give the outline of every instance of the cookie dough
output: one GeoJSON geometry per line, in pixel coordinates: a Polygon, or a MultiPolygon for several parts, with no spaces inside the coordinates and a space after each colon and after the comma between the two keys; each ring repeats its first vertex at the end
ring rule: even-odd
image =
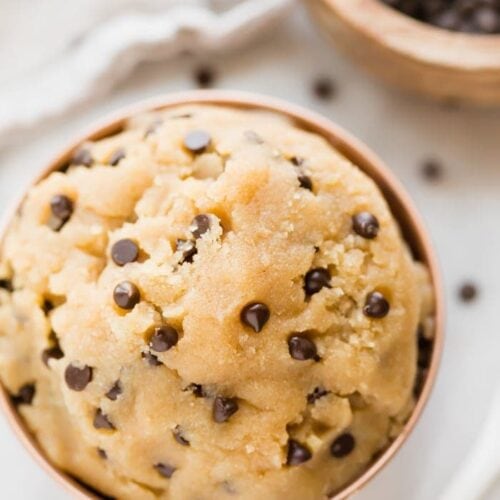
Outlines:
{"type": "Polygon", "coordinates": [[[106,495],[122,499],[320,499],[337,491],[361,473],[400,431],[412,408],[417,364],[417,330],[433,310],[426,269],[413,260],[383,196],[372,181],[319,136],[298,128],[283,117],[265,112],[195,105],[135,117],[116,135],[81,146],[65,170],[53,173],[31,189],[3,242],[0,269],[0,376],[23,418],[51,463],[106,495]]]}

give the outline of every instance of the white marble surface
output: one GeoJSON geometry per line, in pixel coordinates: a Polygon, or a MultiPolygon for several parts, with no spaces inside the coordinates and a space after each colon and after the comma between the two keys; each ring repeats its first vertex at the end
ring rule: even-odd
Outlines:
{"type": "MultiPolygon", "coordinates": [[[[354,133],[374,149],[393,169],[409,190],[427,222],[442,263],[448,303],[448,323],[445,350],[437,385],[422,419],[407,443],[394,460],[357,498],[361,500],[434,500],[443,490],[471,446],[486,416],[491,394],[500,377],[500,316],[497,302],[500,295],[500,232],[497,227],[500,209],[500,110],[452,110],[390,91],[367,78],[341,56],[317,34],[301,9],[279,28],[241,53],[233,53],[210,61],[219,71],[218,87],[253,91],[274,95],[319,111],[354,133]],[[338,83],[338,97],[330,102],[317,101],[310,92],[310,81],[319,74],[331,75],[338,83]],[[440,158],[446,169],[443,180],[434,184],[424,183],[419,172],[419,162],[429,156],[440,158]],[[464,279],[474,280],[481,289],[477,302],[465,305],[457,299],[456,289],[464,279]]],[[[190,74],[197,58],[185,57],[172,62],[141,65],[129,79],[111,94],[81,108],[70,116],[48,123],[32,133],[21,136],[15,145],[0,151],[0,207],[2,211],[46,161],[73,136],[103,114],[143,98],[193,87],[190,74]]],[[[1,498],[12,500],[68,499],[68,495],[37,466],[12,435],[4,419],[0,416],[0,476],[2,480],[1,498]]],[[[500,497],[498,489],[486,497],[491,500],[500,497]]]]}

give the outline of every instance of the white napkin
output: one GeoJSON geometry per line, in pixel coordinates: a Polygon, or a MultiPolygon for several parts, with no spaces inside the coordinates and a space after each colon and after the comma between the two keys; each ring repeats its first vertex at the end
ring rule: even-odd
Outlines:
{"type": "Polygon", "coordinates": [[[47,118],[61,114],[75,106],[107,92],[130,72],[141,61],[170,57],[184,50],[218,51],[237,47],[247,41],[279,19],[293,0],[73,0],[36,0],[3,0],[0,18],[0,86],[0,146],[18,131],[32,126],[47,118]]]}

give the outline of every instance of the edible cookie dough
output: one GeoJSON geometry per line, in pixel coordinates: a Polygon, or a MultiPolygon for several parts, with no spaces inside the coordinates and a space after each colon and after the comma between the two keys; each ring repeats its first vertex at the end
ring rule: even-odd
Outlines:
{"type": "Polygon", "coordinates": [[[125,499],[321,499],[341,488],[363,471],[400,431],[412,408],[417,365],[417,330],[424,331],[432,302],[426,270],[413,260],[384,199],[374,183],[319,136],[299,129],[280,115],[193,104],[133,118],[119,134],[80,147],[67,167],[50,175],[31,189],[3,242],[0,272],[0,376],[23,419],[52,463],[104,495],[125,499]]]}

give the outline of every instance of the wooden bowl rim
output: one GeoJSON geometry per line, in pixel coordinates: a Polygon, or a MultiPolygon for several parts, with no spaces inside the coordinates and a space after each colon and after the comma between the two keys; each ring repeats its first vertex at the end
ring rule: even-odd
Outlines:
{"type": "MultiPolygon", "coordinates": [[[[320,115],[298,106],[278,99],[257,94],[235,91],[206,90],[181,92],[143,101],[114,113],[90,128],[50,161],[35,179],[32,186],[67,163],[74,151],[86,141],[102,138],[119,131],[130,117],[146,112],[193,104],[204,104],[244,109],[254,109],[274,112],[289,118],[299,127],[322,136],[374,180],[386,195],[390,195],[388,202],[396,203],[403,214],[392,213],[396,219],[410,225],[409,230],[422,260],[429,268],[435,299],[435,330],[433,350],[427,376],[412,413],[402,431],[383,453],[354,480],[332,496],[332,500],[345,500],[358,491],[390,461],[409,436],[421,416],[435,382],[442,353],[444,339],[445,305],[442,280],[437,258],[427,231],[419,214],[406,191],[385,164],[366,146],[342,128],[320,115]]],[[[76,497],[85,500],[100,498],[63,471],[51,463],[25,425],[22,418],[13,405],[5,387],[0,382],[0,405],[12,428],[27,450],[50,475],[76,497]]],[[[6,215],[0,227],[0,244],[13,217],[27,193],[29,186],[21,198],[6,215]]]]}
{"type": "Polygon", "coordinates": [[[500,34],[472,34],[450,31],[422,22],[402,13],[378,0],[307,0],[313,9],[316,2],[321,3],[354,30],[361,32],[375,43],[385,46],[398,53],[414,60],[441,67],[446,67],[466,71],[500,71],[500,34]]]}

